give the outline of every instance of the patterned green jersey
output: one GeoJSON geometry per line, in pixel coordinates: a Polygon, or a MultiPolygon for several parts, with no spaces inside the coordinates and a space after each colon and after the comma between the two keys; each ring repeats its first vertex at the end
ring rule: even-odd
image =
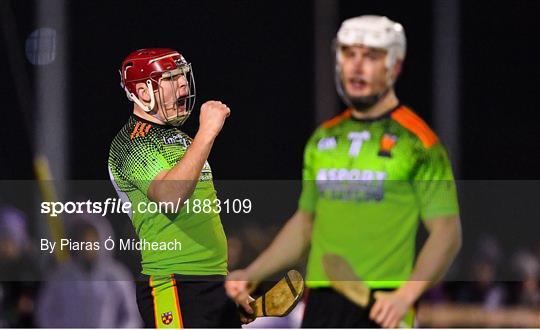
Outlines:
{"type": "Polygon", "coordinates": [[[420,218],[427,221],[440,216],[455,215],[459,212],[453,175],[446,151],[436,136],[420,118],[405,106],[399,106],[380,118],[373,120],[357,120],[352,118],[350,110],[325,123],[313,133],[305,148],[303,178],[303,188],[299,203],[300,209],[314,214],[314,220],[310,253],[308,261],[308,286],[315,287],[329,286],[321,263],[322,256],[327,253],[338,254],[344,257],[353,267],[358,275],[372,288],[397,287],[410,276],[414,264],[416,235],[420,218]]]}
{"type": "MultiPolygon", "coordinates": [[[[156,210],[146,206],[141,208],[137,205],[150,205],[147,193],[150,184],[159,172],[172,168],[183,157],[192,141],[187,135],[175,127],[156,124],[132,115],[126,124],[115,137],[111,145],[108,163],[111,180],[122,200],[129,201],[132,205],[130,216],[134,227],[141,241],[162,244],[169,243],[166,250],[141,248],[142,260],[142,273],[149,275],[183,274],[188,275],[211,275],[227,273],[227,245],[219,214],[215,212],[197,212],[184,206],[178,214],[154,212],[156,210]],[[169,242],[180,242],[181,249],[176,245],[169,242]]],[[[201,172],[199,180],[190,201],[216,200],[216,194],[213,184],[210,166],[207,162],[201,172]]]]}

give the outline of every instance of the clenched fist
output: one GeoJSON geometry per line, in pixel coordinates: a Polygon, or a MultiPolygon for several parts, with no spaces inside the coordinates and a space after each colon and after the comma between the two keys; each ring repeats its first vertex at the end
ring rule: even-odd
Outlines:
{"type": "Polygon", "coordinates": [[[219,101],[207,101],[202,105],[200,110],[199,127],[199,132],[209,136],[209,137],[214,138],[218,135],[222,128],[224,124],[225,120],[230,114],[230,110],[228,106],[223,103],[219,101]]]}

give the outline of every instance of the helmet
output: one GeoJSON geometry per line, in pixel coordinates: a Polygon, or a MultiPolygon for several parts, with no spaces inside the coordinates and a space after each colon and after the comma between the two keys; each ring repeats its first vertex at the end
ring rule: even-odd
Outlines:
{"type": "MultiPolygon", "coordinates": [[[[344,46],[361,45],[376,48],[385,49],[388,53],[386,65],[389,70],[398,59],[404,60],[406,52],[406,38],[402,25],[383,16],[367,15],[347,19],[343,22],[337,34],[337,42],[338,46],[344,46]]],[[[337,56],[340,56],[338,48],[337,56]]]]}
{"type": "Polygon", "coordinates": [[[336,58],[335,75],[336,88],[343,101],[348,105],[360,110],[366,109],[377,102],[388,92],[395,82],[395,77],[392,77],[392,69],[396,62],[405,58],[406,50],[406,38],[402,25],[383,16],[369,15],[365,15],[345,20],[338,31],[335,43],[336,58]],[[386,63],[385,64],[388,70],[387,81],[387,88],[382,92],[376,95],[360,98],[352,98],[348,96],[344,90],[343,84],[341,80],[341,69],[342,47],[360,45],[368,47],[383,49],[387,51],[386,63]]]}
{"type": "MultiPolygon", "coordinates": [[[[123,61],[120,69],[121,85],[125,91],[129,100],[134,102],[145,111],[149,112],[153,111],[156,106],[155,91],[160,99],[161,110],[166,122],[171,125],[178,126],[184,123],[190,115],[195,103],[195,83],[191,66],[180,53],[174,50],[165,48],[150,48],[148,49],[141,49],[131,53],[123,61]],[[176,79],[170,79],[179,75],[183,75],[186,79],[187,83],[188,95],[177,98],[172,105],[176,111],[176,115],[170,116],[165,109],[169,103],[165,103],[159,85],[160,81],[164,79],[172,84],[176,84],[176,79]],[[145,83],[149,89],[150,99],[149,104],[146,104],[137,97],[136,87],[137,83],[145,83]],[[185,112],[179,109],[185,105],[185,112]]],[[[172,86],[175,91],[177,86],[172,86]]]]}

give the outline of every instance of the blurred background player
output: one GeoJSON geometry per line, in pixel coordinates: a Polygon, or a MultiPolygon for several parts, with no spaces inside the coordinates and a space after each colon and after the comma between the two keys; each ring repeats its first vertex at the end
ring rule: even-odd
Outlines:
{"type": "MultiPolygon", "coordinates": [[[[133,328],[141,326],[141,320],[136,306],[134,285],[131,275],[126,267],[112,257],[112,253],[104,248],[98,250],[88,249],[70,251],[72,257],[67,262],[59,264],[56,268],[48,277],[39,295],[37,306],[36,322],[39,327],[48,328],[133,328]]],[[[69,223],[69,238],[75,242],[104,242],[110,237],[114,239],[109,222],[106,218],[85,214],[78,216],[69,223]]]]}
{"type": "Polygon", "coordinates": [[[1,204],[0,209],[0,327],[34,327],[35,300],[39,287],[41,275],[41,270],[39,266],[39,259],[31,243],[31,238],[28,229],[29,222],[25,213],[15,207],[1,204]]]}
{"type": "Polygon", "coordinates": [[[298,209],[267,249],[245,269],[232,272],[226,284],[228,294],[244,305],[250,300],[248,293],[262,280],[296,262],[310,247],[307,269],[307,283],[309,289],[303,323],[303,327],[395,327],[403,320],[412,327],[413,315],[411,309],[415,302],[428,287],[442,277],[454,258],[461,245],[461,231],[455,185],[446,150],[431,129],[410,109],[399,102],[393,86],[401,70],[406,51],[406,41],[403,26],[382,16],[362,16],[345,20],[338,31],[336,43],[336,79],[337,91],[348,107],[346,111],[320,126],[307,142],[304,155],[303,186],[298,209]],[[375,291],[376,301],[370,310],[360,308],[331,289],[321,263],[322,256],[328,253],[341,255],[350,263],[359,277],[375,291]],[[429,234],[415,262],[415,239],[420,217],[429,234]]]}
{"type": "Polygon", "coordinates": [[[164,251],[142,250],[142,280],[137,282],[137,303],[146,327],[241,327],[240,319],[235,303],[227,297],[223,285],[227,270],[227,243],[219,215],[215,212],[188,212],[185,207],[177,214],[171,209],[160,212],[137,213],[137,205],[151,201],[162,202],[182,203],[188,199],[195,200],[216,199],[211,170],[207,160],[213,144],[231,110],[226,105],[218,101],[208,101],[201,106],[198,132],[193,140],[178,128],[190,116],[195,100],[195,87],[191,65],[176,51],[169,49],[143,49],[134,52],[125,58],[120,71],[122,84],[130,100],[134,102],[133,113],[112,142],[108,164],[111,179],[120,197],[125,201],[129,200],[134,205],[130,217],[139,238],[151,242],[164,243],[177,241],[181,243],[181,249],[176,248],[164,251]]]}

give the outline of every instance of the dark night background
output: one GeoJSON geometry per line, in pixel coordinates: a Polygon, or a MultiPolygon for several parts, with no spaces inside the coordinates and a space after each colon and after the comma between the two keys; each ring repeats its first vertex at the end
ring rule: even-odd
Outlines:
{"type": "MultiPolygon", "coordinates": [[[[75,180],[109,180],[106,165],[110,142],[132,111],[132,105],[119,85],[118,69],[123,58],[134,49],[149,47],[168,47],[178,49],[193,63],[197,88],[197,106],[210,99],[222,100],[231,107],[232,113],[216,142],[209,159],[216,179],[261,180],[300,179],[304,143],[316,126],[314,106],[314,2],[309,0],[291,1],[280,0],[184,1],[174,0],[136,1],[68,1],[67,15],[68,39],[68,168],[67,178],[75,180]]],[[[460,180],[483,180],[536,179],[540,161],[537,144],[539,115],[534,97],[537,87],[540,26],[535,23],[540,1],[484,1],[460,1],[460,95],[460,180]]],[[[340,13],[334,31],[343,19],[367,13],[386,15],[404,24],[408,40],[407,55],[403,72],[396,87],[400,101],[413,107],[429,124],[433,124],[433,3],[425,0],[408,3],[400,1],[343,1],[336,1],[340,13]]],[[[511,246],[519,236],[526,241],[536,242],[536,231],[529,228],[536,212],[533,188],[490,186],[462,181],[467,191],[459,195],[466,234],[475,237],[487,230],[500,234],[511,246]],[[502,236],[509,224],[524,221],[527,225],[513,226],[515,234],[502,236]],[[510,203],[506,196],[529,196],[510,203]],[[500,197],[504,202],[493,202],[500,197]]],[[[23,123],[23,116],[13,81],[12,71],[5,67],[0,82],[5,123],[0,131],[4,158],[0,165],[1,179],[32,179],[31,133],[23,123]]],[[[24,55],[24,39],[38,27],[35,22],[36,1],[7,1],[15,17],[20,55],[24,55]]],[[[25,71],[17,73],[28,78],[27,96],[30,101],[35,93],[36,68],[25,59],[25,71]]],[[[184,128],[193,137],[198,124],[198,111],[194,111],[184,128]]],[[[8,63],[6,43],[0,43],[0,62],[8,63]]],[[[331,40],[325,50],[331,53],[331,40]]],[[[336,94],[334,87],[327,93],[336,94]]]]}
{"type": "MultiPolygon", "coordinates": [[[[314,53],[313,48],[313,3],[307,0],[295,1],[187,1],[169,0],[156,2],[134,1],[71,1],[68,6],[69,48],[68,108],[69,132],[69,179],[107,179],[106,162],[109,143],[130,112],[131,106],[118,84],[118,68],[124,56],[136,48],[163,46],[180,49],[193,64],[196,76],[199,106],[205,100],[218,99],[228,103],[233,112],[215,146],[210,159],[218,179],[300,179],[302,146],[316,125],[313,108],[314,53]]],[[[535,98],[539,68],[536,60],[540,54],[537,40],[540,28],[535,22],[540,6],[538,1],[506,1],[461,1],[461,108],[460,112],[461,142],[461,179],[535,179],[540,163],[537,145],[539,115],[535,98]]],[[[398,94],[403,102],[410,105],[430,123],[432,98],[432,5],[430,1],[416,1],[412,4],[400,1],[344,1],[339,1],[339,19],[366,13],[383,14],[403,23],[408,39],[408,52],[404,70],[397,85],[398,94]]],[[[0,80],[5,124],[1,132],[3,154],[7,156],[0,166],[3,179],[29,179],[33,177],[29,144],[30,133],[23,128],[20,108],[8,68],[4,67],[4,79],[0,80]]],[[[23,48],[26,36],[37,27],[34,21],[34,4],[30,1],[11,1],[10,5],[16,18],[19,42],[23,48]]],[[[190,119],[186,129],[191,135],[195,132],[198,116],[195,112],[190,119]]],[[[26,61],[29,80],[28,97],[32,97],[33,66],[26,61]]],[[[1,43],[0,61],[8,64],[6,44],[1,43]]]]}
{"type": "MultiPolygon", "coordinates": [[[[301,179],[303,146],[317,125],[315,109],[315,47],[315,0],[108,0],[66,0],[67,49],[58,51],[67,53],[67,177],[71,185],[82,190],[94,184],[107,190],[94,192],[116,197],[107,172],[107,161],[110,142],[128,118],[133,106],[120,87],[118,69],[124,57],[138,48],[163,47],[178,49],[193,65],[197,89],[197,104],[184,129],[193,137],[198,127],[198,108],[206,100],[221,100],[231,107],[232,112],[215,144],[209,159],[218,189],[223,182],[237,188],[219,195],[236,199],[235,193],[253,193],[270,207],[241,219],[236,215],[222,216],[229,241],[237,239],[252,255],[242,256],[244,262],[251,260],[270,240],[296,206],[298,182],[284,181],[301,179]]],[[[538,205],[540,154],[538,150],[540,116],[537,106],[540,49],[539,0],[463,1],[459,5],[459,155],[449,155],[459,161],[458,183],[464,243],[456,264],[467,280],[475,262],[484,262],[487,258],[479,252],[485,242],[492,238],[500,245],[498,280],[512,280],[510,258],[516,251],[534,249],[538,260],[540,256],[539,226],[540,212],[538,205]]],[[[0,60],[2,66],[0,83],[3,125],[0,129],[0,189],[0,202],[25,209],[34,238],[46,235],[44,216],[35,211],[39,196],[23,189],[30,181],[8,181],[35,179],[32,164],[38,74],[40,69],[25,58],[25,39],[38,28],[36,9],[40,0],[0,0],[1,15],[0,60]],[[13,16],[14,32],[7,29],[6,13],[13,16]],[[17,81],[24,89],[23,99],[17,92],[17,81]],[[13,55],[21,66],[13,65],[13,55]],[[23,112],[25,101],[30,113],[23,112]]],[[[403,71],[395,87],[400,100],[414,109],[430,125],[434,125],[434,1],[336,0],[338,16],[332,31],[336,33],[343,19],[364,14],[384,15],[403,24],[407,37],[407,54],[403,71]]],[[[120,237],[133,234],[131,223],[125,215],[109,219],[120,237]]],[[[139,267],[139,260],[130,255],[127,263],[139,267]]],[[[332,53],[330,39],[324,51],[332,53]]],[[[326,92],[335,97],[335,88],[326,92]]],[[[418,242],[426,235],[421,230],[418,242]]],[[[331,60],[326,69],[334,67],[331,60]]]]}

